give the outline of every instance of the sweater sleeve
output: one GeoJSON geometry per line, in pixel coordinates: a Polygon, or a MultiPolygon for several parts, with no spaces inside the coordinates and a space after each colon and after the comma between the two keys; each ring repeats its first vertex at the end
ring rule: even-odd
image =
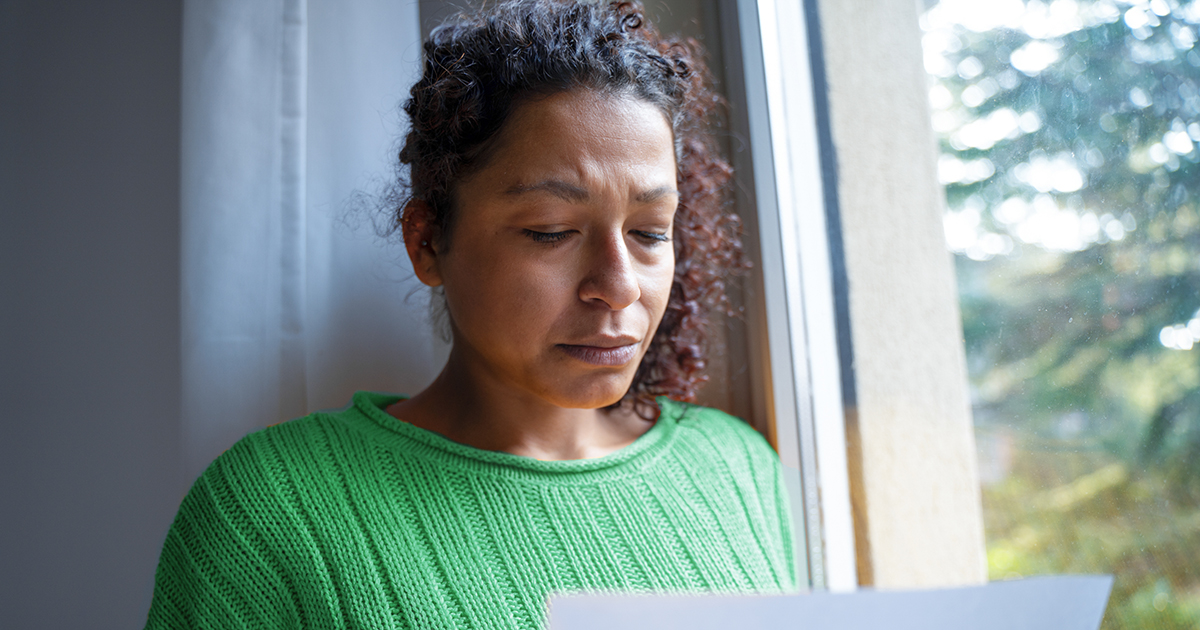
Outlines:
{"type": "Polygon", "coordinates": [[[796,541],[795,526],[792,510],[792,501],[798,498],[788,491],[784,476],[785,471],[776,454],[771,449],[772,461],[774,472],[775,508],[782,535],[782,543],[785,550],[785,556],[791,581],[790,585],[785,585],[784,589],[788,591],[800,589],[800,578],[798,574],[795,545],[796,541]]]}
{"type": "Polygon", "coordinates": [[[800,583],[796,558],[796,541],[791,502],[797,498],[795,493],[789,491],[786,475],[790,472],[781,463],[778,455],[763,436],[745,421],[715,409],[694,407],[696,421],[691,425],[707,433],[714,444],[719,444],[723,459],[734,473],[738,483],[749,486],[743,496],[755,498],[752,507],[756,513],[761,514],[764,540],[779,570],[780,586],[783,591],[795,591],[800,583]]]}
{"type": "Polygon", "coordinates": [[[762,435],[740,420],[738,421],[747,437],[752,454],[753,468],[757,471],[756,480],[760,487],[766,504],[765,509],[773,516],[777,526],[785,564],[785,574],[790,578],[790,582],[783,585],[785,592],[799,589],[799,578],[797,574],[795,524],[793,520],[792,501],[798,498],[789,490],[785,477],[786,471],[777,454],[762,435]]]}
{"type": "Polygon", "coordinates": [[[146,630],[201,628],[219,630],[270,628],[300,628],[298,612],[282,579],[265,556],[260,536],[248,506],[239,499],[227,475],[231,453],[227,452],[207,469],[185,497],[165,540],[156,573],[153,595],[146,630]]]}

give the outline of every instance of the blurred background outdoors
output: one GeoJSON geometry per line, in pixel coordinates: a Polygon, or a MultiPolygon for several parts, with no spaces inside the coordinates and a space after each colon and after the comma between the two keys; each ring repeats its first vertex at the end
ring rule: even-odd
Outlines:
{"type": "Polygon", "coordinates": [[[1200,145],[1200,0],[1029,0],[928,0],[921,21],[933,125],[940,142],[939,176],[947,194],[946,238],[956,260],[982,482],[989,573],[992,580],[1050,573],[1113,573],[1117,577],[1103,628],[1200,628],[1200,145]]]}

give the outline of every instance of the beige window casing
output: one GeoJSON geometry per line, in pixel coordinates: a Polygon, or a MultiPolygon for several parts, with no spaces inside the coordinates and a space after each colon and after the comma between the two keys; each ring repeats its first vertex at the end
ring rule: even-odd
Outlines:
{"type": "Polygon", "coordinates": [[[987,580],[982,514],[959,309],[951,256],[944,244],[942,221],[944,195],[936,177],[936,146],[929,118],[916,3],[908,0],[739,0],[737,4],[753,157],[758,238],[763,270],[747,307],[766,329],[757,360],[770,434],[784,462],[798,471],[801,527],[811,585],[845,591],[857,585],[898,588],[975,584],[987,580]],[[848,321],[835,321],[829,238],[841,239],[848,302],[848,321]],[[819,61],[823,61],[826,92],[814,93],[805,11],[819,15],[819,61]],[[833,155],[817,155],[817,108],[825,107],[833,155]],[[853,399],[843,401],[838,362],[851,361],[853,399]],[[841,231],[830,236],[824,213],[833,194],[841,231]],[[851,338],[851,355],[838,357],[838,327],[851,338]],[[835,172],[836,191],[822,191],[823,176],[835,172]]]}

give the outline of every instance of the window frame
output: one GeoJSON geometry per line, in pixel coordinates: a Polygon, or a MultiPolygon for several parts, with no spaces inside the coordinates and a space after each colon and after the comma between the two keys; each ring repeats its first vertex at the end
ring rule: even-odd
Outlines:
{"type": "Polygon", "coordinates": [[[853,392],[852,374],[842,368],[848,363],[848,332],[838,313],[836,281],[844,282],[844,272],[837,275],[840,241],[835,186],[826,186],[834,164],[826,126],[822,130],[817,110],[826,105],[814,80],[814,61],[822,64],[815,4],[766,0],[734,0],[737,26],[736,51],[727,51],[727,59],[741,59],[741,78],[730,77],[733,106],[743,108],[742,131],[749,140],[749,164],[738,165],[753,192],[747,224],[756,241],[758,264],[747,291],[752,390],[785,469],[796,527],[797,571],[810,588],[852,592],[858,584],[843,400],[844,392],[853,392]]]}

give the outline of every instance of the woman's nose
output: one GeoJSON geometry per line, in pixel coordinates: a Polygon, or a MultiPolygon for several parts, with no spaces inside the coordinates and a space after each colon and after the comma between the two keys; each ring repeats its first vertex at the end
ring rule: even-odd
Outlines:
{"type": "Polygon", "coordinates": [[[584,264],[585,268],[579,288],[579,296],[584,302],[602,304],[613,310],[621,310],[636,302],[640,297],[640,288],[634,264],[627,244],[621,234],[608,234],[595,237],[586,249],[584,264]]]}

